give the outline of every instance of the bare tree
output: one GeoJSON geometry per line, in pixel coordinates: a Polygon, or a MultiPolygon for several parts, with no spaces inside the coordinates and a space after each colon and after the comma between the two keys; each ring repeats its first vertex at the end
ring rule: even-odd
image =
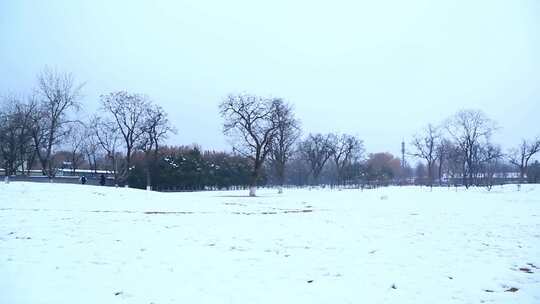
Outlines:
{"type": "Polygon", "coordinates": [[[483,173],[484,183],[488,190],[491,190],[494,182],[494,176],[498,167],[499,163],[503,156],[500,146],[492,144],[488,142],[485,146],[481,147],[480,151],[481,157],[481,165],[483,169],[483,173]]]}
{"type": "Polygon", "coordinates": [[[386,152],[381,153],[373,153],[369,154],[364,166],[362,174],[362,178],[372,185],[376,186],[388,184],[390,182],[400,174],[402,167],[400,159],[396,158],[391,154],[386,152]]]}
{"type": "Polygon", "coordinates": [[[435,149],[435,154],[437,165],[437,177],[439,182],[439,186],[442,186],[443,174],[445,167],[448,167],[449,163],[449,155],[452,145],[451,141],[445,138],[443,138],[439,140],[435,149]]]}
{"type": "Polygon", "coordinates": [[[449,183],[455,182],[455,178],[463,175],[464,169],[464,162],[462,153],[461,148],[451,141],[448,141],[448,144],[446,152],[446,164],[445,168],[446,174],[449,178],[449,183]]]}
{"type": "Polygon", "coordinates": [[[102,107],[111,114],[124,143],[126,156],[126,167],[121,174],[126,187],[128,184],[132,163],[132,156],[139,145],[144,132],[143,127],[145,115],[149,107],[149,103],[146,97],[142,95],[129,93],[125,91],[120,91],[101,96],[102,107]]]}
{"type": "Polygon", "coordinates": [[[105,153],[107,158],[111,163],[111,171],[113,171],[115,185],[118,185],[119,181],[118,170],[119,154],[119,150],[121,139],[121,135],[118,126],[116,122],[105,119],[95,116],[91,121],[89,127],[95,138],[105,153]]]}
{"type": "Polygon", "coordinates": [[[519,169],[520,173],[520,182],[523,182],[528,169],[528,165],[530,160],[536,153],[540,152],[540,138],[530,141],[523,139],[518,148],[512,149],[509,154],[509,160],[511,164],[515,165],[519,169]]]}
{"type": "Polygon", "coordinates": [[[311,173],[313,178],[312,182],[316,184],[319,182],[319,178],[322,171],[326,163],[331,156],[333,152],[332,147],[332,140],[334,135],[330,134],[322,135],[324,134],[309,134],[306,139],[301,142],[299,146],[299,150],[304,159],[309,163],[311,173]]]}
{"type": "Polygon", "coordinates": [[[275,117],[277,124],[277,131],[272,144],[270,156],[273,165],[276,171],[279,185],[279,193],[283,192],[283,187],[285,179],[285,171],[286,165],[294,152],[294,145],[297,141],[301,133],[300,126],[300,122],[295,118],[292,106],[280,99],[276,99],[275,102],[275,117]]]}
{"type": "Polygon", "coordinates": [[[363,141],[354,136],[346,134],[342,134],[341,136],[331,136],[330,144],[331,146],[331,153],[334,163],[336,167],[338,180],[338,184],[344,184],[345,175],[347,168],[351,165],[354,160],[358,159],[363,151],[363,141]]]}
{"type": "Polygon", "coordinates": [[[156,163],[159,149],[159,145],[162,140],[166,139],[169,132],[175,132],[170,123],[167,117],[167,113],[159,105],[150,105],[146,110],[143,124],[142,125],[142,129],[143,133],[141,137],[140,148],[145,154],[147,190],[152,190],[152,184],[151,177],[152,173],[152,166],[156,163]]]}
{"type": "Polygon", "coordinates": [[[84,161],[84,156],[83,152],[86,136],[85,129],[83,124],[79,122],[74,122],[71,126],[68,134],[65,141],[65,145],[69,153],[69,160],[71,163],[71,168],[73,173],[81,166],[84,161]]]}
{"type": "Polygon", "coordinates": [[[426,165],[422,162],[418,161],[414,169],[414,174],[416,179],[416,183],[414,184],[421,184],[419,185],[425,184],[424,181],[424,180],[427,175],[426,169],[426,165]]]}
{"type": "Polygon", "coordinates": [[[97,160],[99,155],[100,147],[99,139],[92,128],[91,121],[89,125],[88,123],[85,127],[83,139],[82,153],[84,154],[88,162],[90,170],[97,174],[97,160]]]}
{"type": "Polygon", "coordinates": [[[274,99],[265,98],[252,95],[242,94],[240,95],[230,95],[222,101],[219,107],[220,113],[224,120],[224,134],[231,136],[234,140],[234,150],[250,159],[252,163],[252,170],[249,195],[254,197],[256,194],[257,182],[261,174],[264,162],[271,150],[272,144],[277,131],[278,125],[276,114],[276,109],[277,101],[274,99]]]}
{"type": "Polygon", "coordinates": [[[448,132],[454,139],[461,152],[463,160],[463,183],[467,189],[472,184],[479,168],[479,158],[477,157],[480,147],[486,143],[496,128],[495,123],[482,112],[477,110],[461,110],[448,120],[446,124],[446,128],[448,132]]]}
{"type": "Polygon", "coordinates": [[[18,167],[24,172],[23,167],[28,156],[34,152],[30,130],[31,126],[31,116],[35,108],[35,103],[32,99],[27,102],[23,102],[22,99],[14,96],[8,96],[3,98],[3,103],[0,109],[0,160],[5,171],[6,179],[9,175],[16,174],[18,167]]]}
{"type": "Polygon", "coordinates": [[[79,101],[81,94],[82,84],[76,84],[72,75],[45,68],[38,76],[38,87],[36,91],[39,100],[37,108],[32,117],[33,122],[31,131],[36,154],[41,164],[43,174],[51,178],[55,175],[55,169],[52,162],[52,158],[54,149],[68,134],[71,121],[68,115],[73,111],[78,111],[80,107],[79,101]]]}
{"type": "Polygon", "coordinates": [[[422,132],[422,134],[418,134],[414,136],[412,143],[416,150],[416,151],[413,155],[422,159],[426,161],[427,167],[427,181],[429,186],[432,187],[433,185],[433,174],[435,162],[437,158],[436,149],[439,143],[440,135],[438,128],[429,123],[428,125],[422,132]]]}

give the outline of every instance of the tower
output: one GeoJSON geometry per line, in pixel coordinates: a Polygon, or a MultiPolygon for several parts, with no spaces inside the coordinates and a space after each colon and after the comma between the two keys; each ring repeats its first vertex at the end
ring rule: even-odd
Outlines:
{"type": "Polygon", "coordinates": [[[406,178],[407,178],[405,170],[405,144],[404,140],[402,140],[401,147],[401,157],[401,180],[400,182],[402,185],[405,184],[406,178]]]}
{"type": "Polygon", "coordinates": [[[402,156],[401,161],[401,169],[404,170],[405,168],[405,143],[406,142],[402,141],[401,146],[401,152],[402,156]]]}

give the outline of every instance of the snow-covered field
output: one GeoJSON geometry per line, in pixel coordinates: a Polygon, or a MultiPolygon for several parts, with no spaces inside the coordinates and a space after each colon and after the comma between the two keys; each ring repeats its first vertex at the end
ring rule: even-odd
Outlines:
{"type": "Polygon", "coordinates": [[[540,303],[540,186],[523,186],[519,193],[514,186],[498,187],[489,192],[484,189],[429,189],[411,187],[368,190],[290,190],[281,195],[272,190],[261,190],[258,198],[243,197],[247,192],[155,193],[138,190],[56,184],[2,183],[0,187],[0,303],[363,303],[540,303]]]}

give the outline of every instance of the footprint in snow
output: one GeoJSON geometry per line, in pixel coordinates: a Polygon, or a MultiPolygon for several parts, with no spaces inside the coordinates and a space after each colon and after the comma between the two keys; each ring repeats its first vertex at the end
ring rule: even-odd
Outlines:
{"type": "Polygon", "coordinates": [[[532,268],[539,269],[539,268],[532,263],[528,263],[526,264],[532,267],[532,268]]]}
{"type": "Polygon", "coordinates": [[[123,299],[132,298],[133,296],[132,294],[126,293],[122,291],[118,291],[114,293],[114,296],[117,296],[122,298],[123,299]]]}
{"type": "Polygon", "coordinates": [[[518,269],[520,270],[518,271],[520,271],[531,274],[534,272],[532,271],[530,271],[532,270],[526,267],[522,267],[518,269]]]}

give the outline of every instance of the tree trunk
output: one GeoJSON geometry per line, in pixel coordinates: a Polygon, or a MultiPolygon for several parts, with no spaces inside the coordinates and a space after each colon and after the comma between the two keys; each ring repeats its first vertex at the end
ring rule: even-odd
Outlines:
{"type": "Polygon", "coordinates": [[[255,197],[256,195],[257,186],[250,186],[249,189],[249,196],[251,197],[255,197]]]}
{"type": "Polygon", "coordinates": [[[26,167],[27,171],[27,175],[30,176],[31,174],[31,170],[33,165],[35,161],[36,155],[36,153],[32,153],[30,157],[27,159],[27,163],[28,162],[26,167]]]}
{"type": "Polygon", "coordinates": [[[256,196],[257,182],[257,174],[255,171],[252,175],[251,181],[249,187],[249,196],[253,197],[256,196]]]}
{"type": "Polygon", "coordinates": [[[126,158],[126,168],[124,176],[125,180],[125,186],[128,187],[129,187],[130,168],[131,166],[131,147],[127,147],[126,158]]]}
{"type": "Polygon", "coordinates": [[[118,179],[118,159],[117,161],[116,157],[112,157],[113,167],[113,171],[115,187],[118,187],[119,184],[118,179]]]}
{"type": "Polygon", "coordinates": [[[442,171],[439,166],[438,173],[439,185],[442,186],[442,171]]]}
{"type": "Polygon", "coordinates": [[[146,188],[149,192],[150,191],[152,190],[151,181],[151,173],[150,164],[148,160],[146,170],[146,181],[147,183],[146,188]]]}
{"type": "Polygon", "coordinates": [[[432,187],[433,181],[433,167],[432,169],[433,164],[429,162],[428,163],[428,182],[430,187],[432,187]]]}
{"type": "Polygon", "coordinates": [[[256,196],[257,183],[260,172],[261,165],[260,161],[256,160],[255,161],[255,162],[253,170],[249,187],[249,196],[252,197],[256,196]]]}
{"type": "Polygon", "coordinates": [[[95,154],[94,154],[92,158],[93,158],[93,168],[94,174],[97,174],[97,166],[95,154]]]}
{"type": "Polygon", "coordinates": [[[279,162],[277,170],[278,180],[279,185],[278,186],[278,193],[281,194],[283,193],[283,187],[285,179],[284,164],[279,162]]]}

